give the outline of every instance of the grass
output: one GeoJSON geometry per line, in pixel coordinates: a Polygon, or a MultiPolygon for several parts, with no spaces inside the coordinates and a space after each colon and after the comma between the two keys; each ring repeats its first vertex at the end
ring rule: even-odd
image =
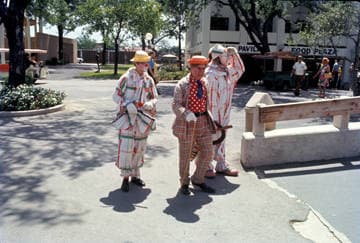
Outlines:
{"type": "Polygon", "coordinates": [[[114,73],[114,65],[110,64],[105,64],[107,65],[101,66],[100,72],[89,71],[87,72],[82,72],[80,75],[80,77],[84,78],[95,79],[117,79],[129,69],[129,67],[131,67],[134,65],[132,64],[124,64],[118,65],[118,74],[116,75],[112,74],[114,73]]]}

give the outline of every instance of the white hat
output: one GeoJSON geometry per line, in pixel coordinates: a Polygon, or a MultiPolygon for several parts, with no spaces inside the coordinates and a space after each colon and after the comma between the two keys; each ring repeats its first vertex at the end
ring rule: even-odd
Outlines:
{"type": "Polygon", "coordinates": [[[211,55],[213,59],[214,59],[219,56],[226,56],[226,52],[227,52],[225,47],[220,44],[217,44],[215,45],[211,48],[210,48],[209,52],[211,55]]]}

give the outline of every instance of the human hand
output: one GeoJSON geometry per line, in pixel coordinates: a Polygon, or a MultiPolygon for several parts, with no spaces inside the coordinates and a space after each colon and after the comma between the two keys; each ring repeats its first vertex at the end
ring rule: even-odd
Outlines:
{"type": "Polygon", "coordinates": [[[143,108],[145,110],[152,110],[154,107],[152,102],[148,101],[144,103],[143,108]]]}
{"type": "Polygon", "coordinates": [[[137,113],[137,109],[134,103],[133,102],[129,103],[126,107],[126,108],[129,114],[135,114],[137,113]]]}
{"type": "Polygon", "coordinates": [[[237,52],[236,48],[234,47],[228,47],[227,50],[228,54],[231,55],[238,53],[237,52]]]}
{"type": "Polygon", "coordinates": [[[194,121],[194,123],[197,119],[194,113],[192,112],[188,112],[188,114],[186,116],[186,121],[189,122],[194,121]]]}

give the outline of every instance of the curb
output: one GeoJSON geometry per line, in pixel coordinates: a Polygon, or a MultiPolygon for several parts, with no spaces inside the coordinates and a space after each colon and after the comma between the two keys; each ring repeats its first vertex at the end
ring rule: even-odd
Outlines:
{"type": "Polygon", "coordinates": [[[60,111],[65,109],[65,104],[61,104],[56,106],[47,108],[34,110],[24,111],[1,111],[0,113],[0,117],[13,117],[30,116],[41,115],[55,112],[60,111]]]}

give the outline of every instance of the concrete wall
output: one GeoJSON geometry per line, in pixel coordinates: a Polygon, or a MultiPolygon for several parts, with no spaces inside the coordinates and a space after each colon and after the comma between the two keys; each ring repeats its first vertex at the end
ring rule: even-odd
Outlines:
{"type": "Polygon", "coordinates": [[[360,156],[360,122],[349,123],[350,113],[360,113],[359,97],[346,97],[327,100],[300,102],[276,105],[267,93],[256,92],[250,99],[246,105],[246,131],[242,134],[241,149],[241,163],[247,168],[287,163],[325,160],[350,157],[360,156]],[[279,121],[299,119],[324,117],[322,116],[333,116],[333,123],[329,125],[319,125],[303,127],[276,129],[276,122],[279,121]]]}
{"type": "Polygon", "coordinates": [[[250,168],[269,165],[288,163],[325,160],[350,157],[360,156],[360,123],[350,123],[349,128],[340,130],[332,125],[323,125],[297,128],[279,129],[265,132],[264,136],[256,136],[251,132],[247,132],[243,133],[241,147],[241,162],[244,167],[250,168]]]}

